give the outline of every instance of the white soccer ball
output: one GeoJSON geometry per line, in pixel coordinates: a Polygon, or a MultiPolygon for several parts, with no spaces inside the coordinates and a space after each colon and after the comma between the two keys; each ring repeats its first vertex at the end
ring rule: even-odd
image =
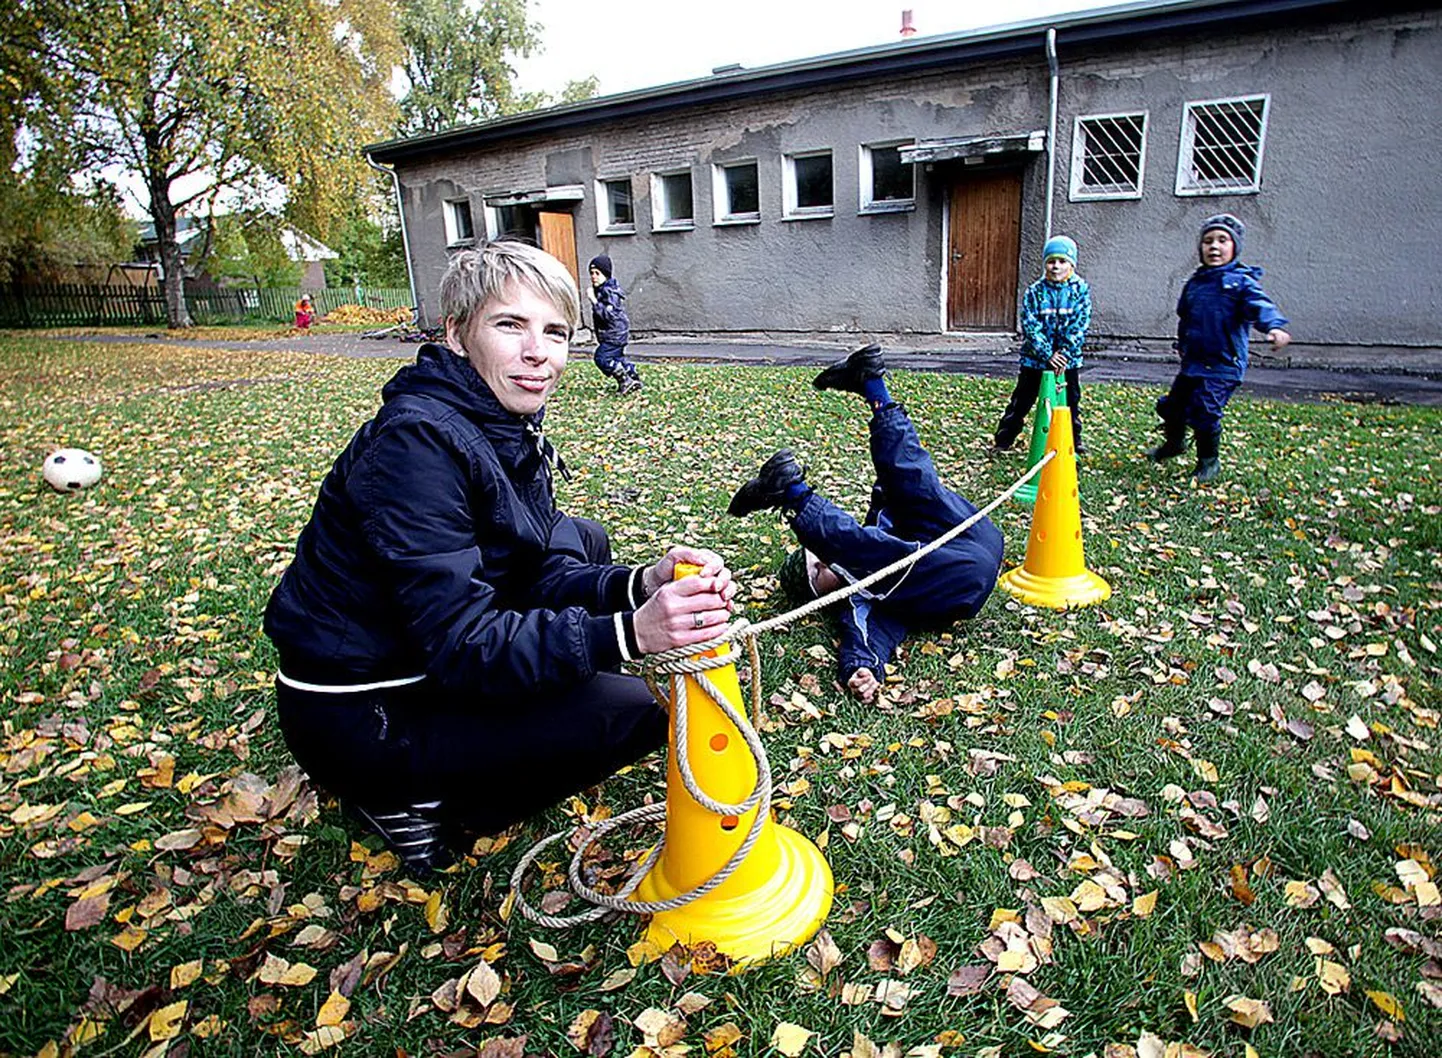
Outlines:
{"type": "Polygon", "coordinates": [[[51,453],[43,463],[43,477],[49,485],[61,492],[75,492],[95,484],[101,479],[102,467],[99,459],[87,451],[74,448],[63,448],[51,453]]]}

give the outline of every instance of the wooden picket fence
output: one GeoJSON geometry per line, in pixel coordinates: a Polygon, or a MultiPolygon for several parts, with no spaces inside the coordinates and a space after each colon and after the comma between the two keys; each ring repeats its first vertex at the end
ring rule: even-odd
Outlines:
{"type": "MultiPolygon", "coordinates": [[[[85,326],[164,325],[167,317],[162,289],[99,285],[57,284],[0,287],[0,328],[85,326]]],[[[186,290],[186,303],[192,319],[197,324],[244,322],[288,322],[293,320],[295,304],[303,293],[311,296],[318,317],[343,304],[359,304],[379,310],[411,306],[411,292],[405,288],[330,288],[303,291],[300,287],[261,288],[229,287],[220,289],[186,290]]]]}

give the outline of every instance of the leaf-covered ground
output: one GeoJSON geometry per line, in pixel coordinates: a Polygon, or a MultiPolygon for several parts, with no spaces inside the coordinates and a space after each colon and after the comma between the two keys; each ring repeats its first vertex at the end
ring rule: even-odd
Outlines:
{"type": "MultiPolygon", "coordinates": [[[[259,631],[261,612],[332,457],[373,409],[394,362],[86,344],[0,337],[0,1053],[648,1055],[711,1054],[1436,1055],[1442,1032],[1442,937],[1438,650],[1442,576],[1436,409],[1234,402],[1218,487],[1189,488],[1184,467],[1152,468],[1137,456],[1153,439],[1152,391],[1090,386],[1082,486],[1089,563],[1114,585],[1107,605],[1071,614],[1032,610],[996,594],[972,624],[911,642],[878,707],[858,706],[834,686],[831,629],[814,618],[760,645],[781,819],[823,844],[839,885],[825,933],[804,951],[741,975],[727,975],[705,951],[649,951],[631,920],[555,935],[503,918],[508,873],[535,838],[640,804],[663,789],[663,762],[655,757],[527,827],[484,841],[457,873],[419,884],[353,831],[289,763],[270,706],[274,654],[259,631]],[[37,473],[48,450],[68,444],[100,454],[106,478],[82,495],[52,493],[37,473]]],[[[782,521],[721,514],[734,485],[779,444],[799,449],[817,487],[858,510],[870,484],[864,418],[855,401],[810,389],[808,371],[649,366],[644,394],[620,403],[583,362],[569,373],[547,423],[574,473],[562,505],[609,525],[620,561],[647,560],[672,541],[707,544],[730,556],[753,619],[783,609],[772,572],[789,539],[782,521]]],[[[983,502],[1016,477],[1023,455],[989,459],[985,441],[1006,393],[1005,382],[904,374],[894,380],[948,482],[983,502]]],[[[1030,511],[1011,505],[998,515],[1012,561],[1021,561],[1030,511]]],[[[476,797],[503,796],[476,761],[476,797]]],[[[650,840],[635,834],[601,868],[650,840]]]]}

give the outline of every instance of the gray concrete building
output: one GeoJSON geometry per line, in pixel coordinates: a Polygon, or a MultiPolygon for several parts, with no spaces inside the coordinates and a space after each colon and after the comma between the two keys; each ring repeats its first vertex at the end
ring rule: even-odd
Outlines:
{"type": "Polygon", "coordinates": [[[611,255],[640,333],[1014,331],[1020,294],[1037,274],[1047,231],[1074,236],[1095,303],[1093,333],[1103,336],[1163,338],[1174,332],[1176,296],[1193,268],[1198,225],[1208,214],[1231,211],[1248,224],[1244,261],[1266,268],[1265,283],[1303,342],[1404,347],[1441,345],[1442,27],[1438,5],[1371,0],[1189,0],[1141,3],[977,32],[925,37],[756,69],[722,68],[707,78],[621,94],[367,148],[370,159],[393,172],[402,211],[411,274],[423,321],[436,323],[438,279],[454,249],[508,233],[536,240],[578,272],[600,251],[611,255]]]}

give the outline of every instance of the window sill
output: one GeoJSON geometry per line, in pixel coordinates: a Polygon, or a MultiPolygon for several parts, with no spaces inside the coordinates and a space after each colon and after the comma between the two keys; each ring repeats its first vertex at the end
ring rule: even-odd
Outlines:
{"type": "Polygon", "coordinates": [[[1089,193],[1073,191],[1068,196],[1070,202],[1108,201],[1131,200],[1139,200],[1143,197],[1140,189],[1135,190],[1106,192],[1093,192],[1089,193]]]}
{"type": "Polygon", "coordinates": [[[759,225],[761,221],[759,214],[757,215],[747,215],[721,218],[714,221],[714,226],[720,227],[729,226],[738,226],[759,225]]]}
{"type": "Polygon", "coordinates": [[[670,222],[652,228],[652,233],[681,232],[689,232],[695,230],[695,226],[694,221],[679,222],[670,222]]]}
{"type": "Polygon", "coordinates": [[[1189,188],[1177,188],[1174,193],[1180,197],[1212,197],[1234,195],[1258,195],[1261,189],[1257,186],[1246,186],[1243,187],[1189,188]]]}
{"type": "Polygon", "coordinates": [[[899,200],[892,202],[882,202],[869,204],[858,210],[858,216],[913,212],[916,208],[915,199],[911,200],[899,200]]]}
{"type": "Polygon", "coordinates": [[[636,234],[636,229],[633,225],[629,227],[618,227],[603,229],[597,232],[598,237],[623,236],[636,234]]]}
{"type": "Polygon", "coordinates": [[[476,240],[473,236],[472,238],[462,239],[449,242],[446,246],[446,250],[459,250],[474,247],[476,244],[476,240]]]}
{"type": "Polygon", "coordinates": [[[825,219],[833,219],[835,210],[829,209],[812,212],[795,212],[783,216],[781,220],[788,221],[801,221],[825,219]]]}

